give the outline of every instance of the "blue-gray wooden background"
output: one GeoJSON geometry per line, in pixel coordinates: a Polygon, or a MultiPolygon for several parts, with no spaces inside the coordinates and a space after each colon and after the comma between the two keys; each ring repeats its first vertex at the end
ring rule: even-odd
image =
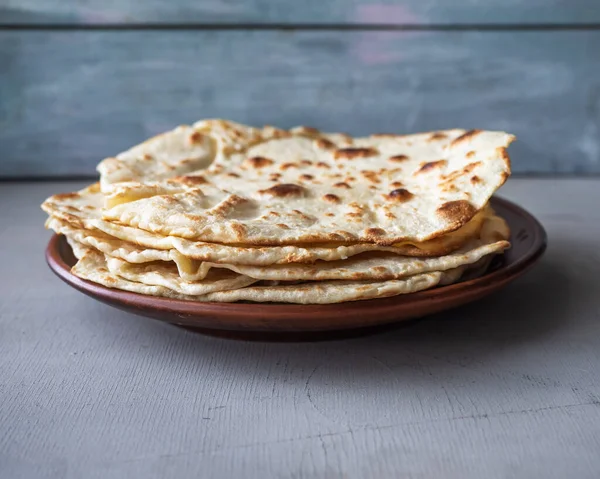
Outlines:
{"type": "Polygon", "coordinates": [[[1,178],[91,176],[98,161],[165,129],[202,118],[221,117],[259,125],[267,123],[285,127],[301,124],[356,134],[379,132],[412,132],[455,127],[501,129],[518,134],[519,141],[511,148],[514,170],[521,173],[568,173],[583,174],[600,173],[600,1],[596,0],[149,0],[0,0],[0,174],[1,178]]]}

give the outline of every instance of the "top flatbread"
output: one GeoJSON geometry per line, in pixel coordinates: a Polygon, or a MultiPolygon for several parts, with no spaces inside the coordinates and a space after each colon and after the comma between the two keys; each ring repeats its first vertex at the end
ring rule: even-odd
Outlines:
{"type": "Polygon", "coordinates": [[[302,128],[286,131],[273,128],[256,129],[220,120],[202,121],[185,130],[176,130],[180,141],[202,144],[202,152],[185,162],[180,151],[173,161],[168,153],[174,148],[168,133],[150,141],[152,148],[147,154],[142,144],[137,150],[103,161],[99,166],[102,188],[108,195],[104,219],[167,236],[171,235],[191,240],[241,245],[278,245],[312,243],[369,243],[388,245],[404,241],[423,242],[460,228],[481,210],[510,174],[510,161],[505,149],[515,137],[503,132],[453,130],[406,136],[388,135],[354,138],[338,134],[323,134],[313,129],[302,128]],[[177,177],[183,170],[190,172],[195,166],[200,171],[177,177]]]}

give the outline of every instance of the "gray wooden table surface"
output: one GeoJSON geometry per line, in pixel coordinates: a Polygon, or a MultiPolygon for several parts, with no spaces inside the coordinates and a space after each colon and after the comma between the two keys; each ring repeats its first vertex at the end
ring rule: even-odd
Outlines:
{"type": "Polygon", "coordinates": [[[520,280],[486,300],[386,334],[350,340],[299,344],[251,343],[209,338],[109,308],[69,288],[52,275],[43,261],[43,251],[50,234],[42,229],[44,215],[37,206],[48,194],[78,188],[82,183],[0,183],[0,478],[223,478],[312,477],[343,478],[430,477],[459,478],[595,478],[600,476],[600,270],[600,180],[545,180],[511,179],[501,194],[522,204],[540,218],[549,233],[549,249],[541,264],[520,280]]]}

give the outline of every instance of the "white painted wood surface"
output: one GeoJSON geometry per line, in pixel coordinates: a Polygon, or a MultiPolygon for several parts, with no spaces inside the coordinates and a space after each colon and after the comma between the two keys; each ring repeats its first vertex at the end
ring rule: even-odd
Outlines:
{"type": "Polygon", "coordinates": [[[43,262],[43,250],[49,236],[42,228],[44,216],[37,206],[48,194],[81,186],[73,183],[0,184],[0,265],[0,477],[5,478],[270,478],[385,478],[389,477],[500,478],[598,478],[600,469],[600,291],[598,287],[600,220],[600,180],[511,180],[501,194],[522,204],[540,218],[549,233],[549,249],[541,264],[519,281],[486,300],[390,333],[353,340],[300,344],[247,343],[208,338],[112,309],[72,290],[55,278],[43,262]]]}

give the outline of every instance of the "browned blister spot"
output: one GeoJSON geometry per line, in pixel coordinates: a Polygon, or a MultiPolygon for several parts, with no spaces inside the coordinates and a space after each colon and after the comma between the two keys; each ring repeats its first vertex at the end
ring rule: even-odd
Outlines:
{"type": "Polygon", "coordinates": [[[472,184],[477,184],[481,182],[481,180],[477,175],[473,175],[470,180],[472,184]]]}
{"type": "Polygon", "coordinates": [[[397,202],[406,202],[411,200],[415,195],[406,189],[402,188],[398,188],[390,192],[386,197],[390,200],[397,202]]]}
{"type": "Polygon", "coordinates": [[[321,135],[321,132],[317,129],[313,127],[305,126],[301,126],[294,129],[295,133],[311,137],[317,137],[321,135]]]}
{"type": "MultiPolygon", "coordinates": [[[[497,149],[497,152],[501,158],[503,158],[504,161],[509,171],[511,167],[511,163],[510,158],[505,147],[501,147],[497,149]]],[[[508,177],[508,176],[509,175],[505,176],[508,177]]]]}
{"type": "Polygon", "coordinates": [[[385,267],[381,266],[375,266],[371,269],[375,272],[378,273],[385,273],[389,270],[385,267]]]}
{"type": "Polygon", "coordinates": [[[470,158],[469,159],[475,156],[475,151],[472,150],[466,153],[466,158],[470,158]]]}
{"type": "Polygon", "coordinates": [[[288,225],[284,224],[276,224],[277,227],[284,229],[290,229],[290,227],[288,225]]]}
{"type": "Polygon", "coordinates": [[[228,174],[227,172],[227,176],[235,178],[240,178],[240,175],[236,173],[233,172],[229,172],[228,174]]]}
{"type": "Polygon", "coordinates": [[[392,220],[398,218],[389,210],[385,212],[385,215],[387,218],[392,220]]]}
{"type": "Polygon", "coordinates": [[[424,173],[432,171],[436,169],[440,169],[446,166],[448,161],[443,159],[441,160],[423,163],[420,168],[416,173],[418,174],[420,173],[424,173]]]}
{"type": "Polygon", "coordinates": [[[463,142],[471,140],[474,137],[482,132],[483,131],[478,129],[474,129],[466,132],[458,137],[452,141],[451,145],[454,146],[459,144],[463,142]]]}
{"type": "Polygon", "coordinates": [[[349,189],[351,188],[351,186],[344,182],[339,182],[332,185],[335,187],[349,189]]]}
{"type": "Polygon", "coordinates": [[[438,207],[436,211],[439,216],[443,218],[449,223],[456,227],[460,226],[468,221],[477,213],[477,209],[468,201],[464,200],[453,201],[447,202],[438,207]]]}
{"type": "Polygon", "coordinates": [[[153,159],[152,155],[145,153],[142,157],[142,159],[148,161],[153,159]]]}
{"type": "Polygon", "coordinates": [[[330,217],[336,216],[334,214],[329,212],[330,213],[325,213],[325,216],[330,217]]]}
{"type": "Polygon", "coordinates": [[[301,211],[296,209],[292,210],[292,212],[298,216],[305,220],[312,220],[312,218],[301,211]]]}
{"type": "Polygon", "coordinates": [[[273,160],[265,157],[258,156],[247,158],[244,162],[244,166],[257,169],[266,167],[271,165],[275,162],[273,160]]]}
{"type": "Polygon", "coordinates": [[[310,166],[314,163],[312,161],[305,159],[304,159],[300,161],[301,164],[305,166],[310,166]]]}
{"type": "Polygon", "coordinates": [[[361,170],[361,175],[367,180],[372,183],[373,183],[377,184],[381,182],[379,175],[376,171],[365,170],[361,170]]]}
{"type": "Polygon", "coordinates": [[[234,233],[238,239],[242,238],[245,234],[246,232],[246,228],[243,224],[235,222],[231,224],[232,228],[234,231],[234,233]]]}
{"type": "Polygon", "coordinates": [[[173,181],[187,185],[196,185],[207,184],[208,182],[204,176],[198,175],[189,175],[185,176],[181,176],[173,178],[173,181]]]}
{"type": "Polygon", "coordinates": [[[309,174],[301,174],[299,178],[300,180],[309,181],[314,179],[314,176],[309,174]]]}
{"type": "Polygon", "coordinates": [[[318,162],[316,166],[319,168],[330,169],[331,167],[331,166],[324,162],[318,162]]]}
{"type": "Polygon", "coordinates": [[[483,164],[479,161],[477,162],[470,163],[466,165],[461,169],[452,172],[447,175],[443,176],[443,181],[441,185],[454,181],[460,177],[469,174],[475,170],[479,166],[483,164]]]}
{"type": "Polygon", "coordinates": [[[442,140],[447,138],[447,134],[446,134],[442,132],[433,132],[429,138],[430,141],[435,141],[442,140]]]}
{"type": "Polygon", "coordinates": [[[195,144],[200,143],[203,141],[204,135],[198,131],[196,131],[192,133],[189,138],[190,143],[195,144]]]}
{"type": "Polygon", "coordinates": [[[318,138],[320,139],[315,140],[315,146],[321,149],[332,149],[336,148],[336,144],[331,141],[327,139],[323,138],[318,138]]]}
{"type": "Polygon", "coordinates": [[[391,186],[395,188],[399,188],[403,186],[404,186],[402,182],[398,181],[395,181],[391,183],[391,186]]]}
{"type": "Polygon", "coordinates": [[[336,195],[332,194],[326,194],[323,196],[323,200],[324,200],[331,203],[339,203],[341,202],[340,198],[336,195]]]}
{"type": "Polygon", "coordinates": [[[385,230],[384,230],[380,228],[367,228],[369,229],[365,230],[365,234],[366,238],[370,241],[376,239],[378,239],[386,234],[385,230]]]}
{"type": "Polygon", "coordinates": [[[72,193],[63,193],[57,194],[53,196],[53,199],[57,200],[61,200],[74,199],[80,197],[79,193],[75,192],[70,192],[72,193]]]}
{"type": "Polygon", "coordinates": [[[446,192],[455,193],[459,191],[458,187],[453,183],[443,183],[441,187],[441,191],[446,192]]]}
{"type": "Polygon", "coordinates": [[[281,174],[277,173],[271,173],[269,177],[269,178],[271,181],[275,181],[279,180],[282,176],[281,174]]]}
{"type": "Polygon", "coordinates": [[[349,159],[362,158],[374,156],[378,154],[377,150],[373,148],[345,148],[341,149],[337,149],[334,153],[334,159],[349,159]]]}
{"type": "Polygon", "coordinates": [[[292,162],[286,162],[288,163],[284,163],[280,166],[280,170],[284,171],[291,168],[297,168],[300,166],[296,163],[292,162]]]}
{"type": "Polygon", "coordinates": [[[280,216],[280,214],[274,211],[270,211],[268,214],[269,216],[273,216],[278,217],[280,216]]]}
{"type": "Polygon", "coordinates": [[[179,204],[179,201],[175,198],[174,197],[169,195],[162,196],[162,198],[164,202],[172,205],[179,204]]]}
{"type": "Polygon", "coordinates": [[[260,190],[259,193],[266,194],[276,197],[284,198],[285,197],[300,197],[304,196],[306,190],[301,186],[294,184],[279,184],[264,190],[260,190]]]}

